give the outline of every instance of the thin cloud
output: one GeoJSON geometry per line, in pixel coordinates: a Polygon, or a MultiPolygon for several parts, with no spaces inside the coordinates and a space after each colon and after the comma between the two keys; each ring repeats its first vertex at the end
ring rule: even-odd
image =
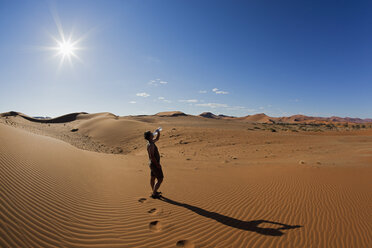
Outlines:
{"type": "Polygon", "coordinates": [[[160,79],[161,78],[156,78],[158,79],[151,80],[147,83],[150,85],[155,86],[164,85],[168,84],[168,82],[160,79]]]}
{"type": "Polygon", "coordinates": [[[211,90],[217,94],[229,94],[229,92],[220,90],[218,88],[214,88],[211,90]]]}
{"type": "Polygon", "coordinates": [[[227,104],[213,103],[203,103],[201,104],[196,104],[196,106],[204,107],[217,108],[225,108],[229,106],[227,104]]]}
{"type": "Polygon", "coordinates": [[[151,80],[147,83],[150,85],[158,86],[157,85],[157,84],[156,80],[151,80]]]}
{"type": "Polygon", "coordinates": [[[179,102],[184,102],[191,103],[195,103],[199,101],[196,99],[189,99],[187,100],[179,100],[179,102]]]}
{"type": "Polygon", "coordinates": [[[142,93],[137,93],[136,96],[145,97],[149,97],[150,95],[149,94],[145,92],[140,92],[142,93]]]}
{"type": "Polygon", "coordinates": [[[204,94],[208,92],[205,90],[201,90],[197,93],[204,94]]]}
{"type": "Polygon", "coordinates": [[[233,106],[230,108],[237,109],[246,109],[246,107],[242,106],[233,106]]]}
{"type": "Polygon", "coordinates": [[[135,101],[131,101],[128,103],[134,104],[137,102],[135,101]]]}
{"type": "Polygon", "coordinates": [[[256,109],[246,109],[247,112],[252,113],[257,112],[256,109]]]}
{"type": "Polygon", "coordinates": [[[159,97],[158,96],[158,100],[160,100],[167,103],[171,103],[171,101],[167,99],[164,98],[166,97],[161,97],[163,96],[159,97]]]}

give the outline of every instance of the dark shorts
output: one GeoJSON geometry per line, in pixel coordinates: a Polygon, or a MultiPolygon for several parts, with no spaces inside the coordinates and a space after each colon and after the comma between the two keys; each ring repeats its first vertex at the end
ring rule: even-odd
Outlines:
{"type": "Polygon", "coordinates": [[[155,165],[151,163],[150,162],[151,176],[159,179],[165,178],[164,177],[163,172],[161,166],[160,168],[155,165]]]}

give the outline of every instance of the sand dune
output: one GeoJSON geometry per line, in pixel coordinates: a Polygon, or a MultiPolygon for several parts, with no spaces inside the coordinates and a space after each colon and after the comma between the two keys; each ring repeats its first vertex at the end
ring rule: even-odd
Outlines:
{"type": "Polygon", "coordinates": [[[219,119],[224,118],[222,119],[242,120],[247,122],[258,123],[281,123],[296,124],[294,123],[301,124],[309,123],[318,124],[338,124],[342,123],[344,124],[348,123],[353,124],[372,124],[372,119],[368,118],[364,119],[359,118],[341,117],[334,116],[330,117],[317,117],[302,115],[294,115],[286,117],[270,117],[263,113],[245,116],[243,117],[237,117],[221,115],[216,115],[210,112],[202,112],[199,116],[207,118],[219,119]]]}
{"type": "Polygon", "coordinates": [[[217,119],[221,118],[221,117],[210,112],[204,112],[199,115],[199,116],[207,118],[217,119]]]}
{"type": "Polygon", "coordinates": [[[159,116],[186,116],[186,114],[180,111],[168,111],[166,112],[160,112],[155,115],[159,116]]]}
{"type": "Polygon", "coordinates": [[[194,116],[172,115],[119,117],[109,113],[77,114],[75,119],[64,122],[46,123],[31,121],[18,115],[8,115],[0,118],[0,196],[0,247],[368,247],[372,247],[371,222],[372,134],[371,129],[352,131],[347,130],[318,132],[304,131],[295,132],[279,130],[272,132],[270,127],[225,119],[211,119],[194,116]],[[165,181],[162,187],[164,198],[156,200],[149,197],[149,175],[145,145],[142,135],[145,130],[152,130],[161,125],[164,131],[158,144],[165,173],[165,181]]]}
{"type": "Polygon", "coordinates": [[[244,117],[239,118],[241,119],[249,122],[262,123],[269,123],[273,122],[271,120],[272,118],[263,113],[259,114],[251,115],[244,117]]]}
{"type": "Polygon", "coordinates": [[[34,122],[43,123],[61,123],[70,122],[76,120],[79,115],[83,115],[88,113],[84,112],[72,113],[61,116],[54,118],[45,118],[47,119],[34,118],[19,112],[11,111],[9,112],[8,112],[0,114],[0,118],[1,117],[18,116],[30,121],[34,122]]]}

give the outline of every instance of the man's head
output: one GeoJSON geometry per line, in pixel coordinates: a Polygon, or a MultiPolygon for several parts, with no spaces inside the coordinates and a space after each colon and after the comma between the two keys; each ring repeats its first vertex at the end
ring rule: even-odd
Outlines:
{"type": "Polygon", "coordinates": [[[150,131],[146,131],[144,134],[144,138],[149,141],[151,141],[153,138],[153,133],[150,131]]]}

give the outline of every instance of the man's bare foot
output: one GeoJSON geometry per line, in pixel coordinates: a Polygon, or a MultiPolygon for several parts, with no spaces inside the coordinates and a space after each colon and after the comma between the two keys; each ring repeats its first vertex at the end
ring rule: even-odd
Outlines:
{"type": "Polygon", "coordinates": [[[161,197],[161,192],[156,192],[152,194],[151,197],[155,199],[157,199],[161,197]]]}
{"type": "Polygon", "coordinates": [[[153,194],[150,196],[154,199],[159,199],[160,197],[160,195],[158,194],[153,194]]]}

